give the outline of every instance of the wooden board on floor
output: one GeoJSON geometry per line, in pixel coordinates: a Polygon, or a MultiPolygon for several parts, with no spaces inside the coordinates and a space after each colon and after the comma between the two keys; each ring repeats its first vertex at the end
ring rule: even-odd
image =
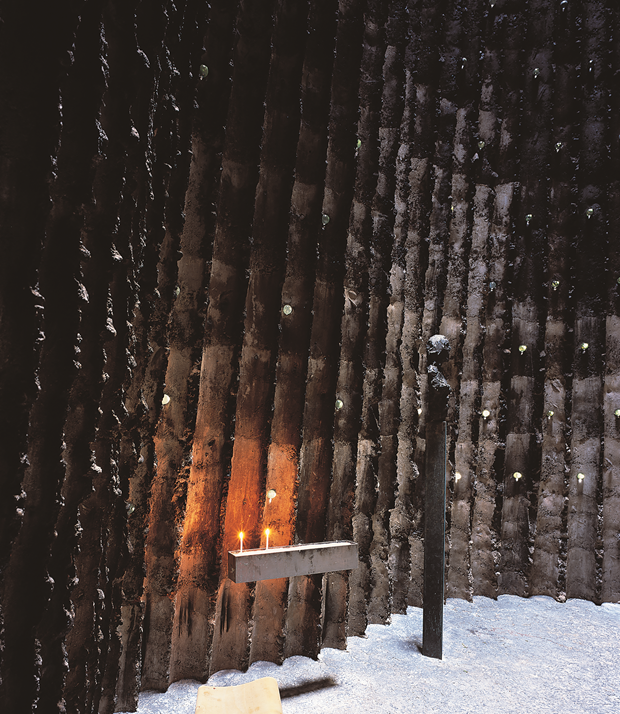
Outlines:
{"type": "Polygon", "coordinates": [[[282,714],[282,710],[278,685],[276,679],[271,677],[266,677],[237,686],[216,687],[204,685],[198,689],[197,701],[195,714],[282,714]]]}

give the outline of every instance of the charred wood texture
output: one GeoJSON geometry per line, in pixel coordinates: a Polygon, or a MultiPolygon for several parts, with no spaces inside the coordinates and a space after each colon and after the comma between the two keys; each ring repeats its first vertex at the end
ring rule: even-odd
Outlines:
{"type": "Polygon", "coordinates": [[[72,0],[58,5],[7,0],[0,10],[0,431],[0,709],[15,714],[50,711],[90,714],[136,709],[140,689],[165,690],[173,681],[299,654],[316,657],[322,646],[345,647],[347,638],[423,602],[425,426],[435,418],[429,399],[426,345],[431,334],[444,333],[452,349],[442,371],[449,385],[446,593],[461,598],[505,593],[620,602],[620,181],[620,100],[614,84],[620,71],[620,10],[612,0],[473,0],[178,0],[72,0]],[[357,571],[235,585],[226,578],[226,555],[244,531],[246,547],[263,547],[266,527],[272,545],[350,538],[359,542],[357,571]]]}

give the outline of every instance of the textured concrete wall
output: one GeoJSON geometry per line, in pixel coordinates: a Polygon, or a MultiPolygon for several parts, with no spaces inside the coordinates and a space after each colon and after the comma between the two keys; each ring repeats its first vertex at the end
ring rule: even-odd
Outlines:
{"type": "Polygon", "coordinates": [[[447,503],[447,593],[458,597],[543,594],[599,601],[620,601],[620,383],[620,181],[620,98],[611,91],[620,69],[620,12],[612,0],[345,0],[69,1],[60,9],[14,0],[0,8],[0,417],[0,613],[2,632],[0,703],[9,711],[109,712],[135,708],[139,688],[165,689],[171,681],[297,654],[316,655],[321,646],[344,647],[346,637],[422,601],[425,427],[428,415],[425,342],[440,331],[451,341],[451,357],[442,369],[450,385],[447,503]],[[259,547],[269,526],[272,545],[352,538],[360,545],[357,571],[236,585],[226,578],[226,555],[243,529],[247,547],[259,547]]]}

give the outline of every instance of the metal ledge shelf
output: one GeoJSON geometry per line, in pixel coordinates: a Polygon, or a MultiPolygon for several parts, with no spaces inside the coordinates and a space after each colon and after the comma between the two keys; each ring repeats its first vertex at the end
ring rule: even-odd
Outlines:
{"type": "Polygon", "coordinates": [[[336,542],[313,543],[290,546],[272,547],[265,549],[256,549],[228,552],[228,576],[234,583],[240,583],[297,576],[356,569],[358,565],[358,545],[351,541],[334,541],[336,542]]]}

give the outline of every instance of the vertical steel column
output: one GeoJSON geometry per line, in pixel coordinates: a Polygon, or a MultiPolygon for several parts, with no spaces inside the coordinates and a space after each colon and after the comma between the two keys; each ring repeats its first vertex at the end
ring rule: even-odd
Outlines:
{"type": "Polygon", "coordinates": [[[426,482],[425,505],[423,621],[423,654],[430,657],[442,659],[443,621],[445,553],[445,484],[446,462],[446,421],[427,425],[426,434],[426,482]]]}
{"type": "Polygon", "coordinates": [[[445,555],[445,507],[447,430],[446,419],[450,388],[437,366],[446,359],[449,353],[449,342],[443,335],[434,335],[427,344],[429,389],[428,394],[428,410],[426,432],[425,491],[424,581],[423,620],[423,655],[442,659],[445,555]]]}

